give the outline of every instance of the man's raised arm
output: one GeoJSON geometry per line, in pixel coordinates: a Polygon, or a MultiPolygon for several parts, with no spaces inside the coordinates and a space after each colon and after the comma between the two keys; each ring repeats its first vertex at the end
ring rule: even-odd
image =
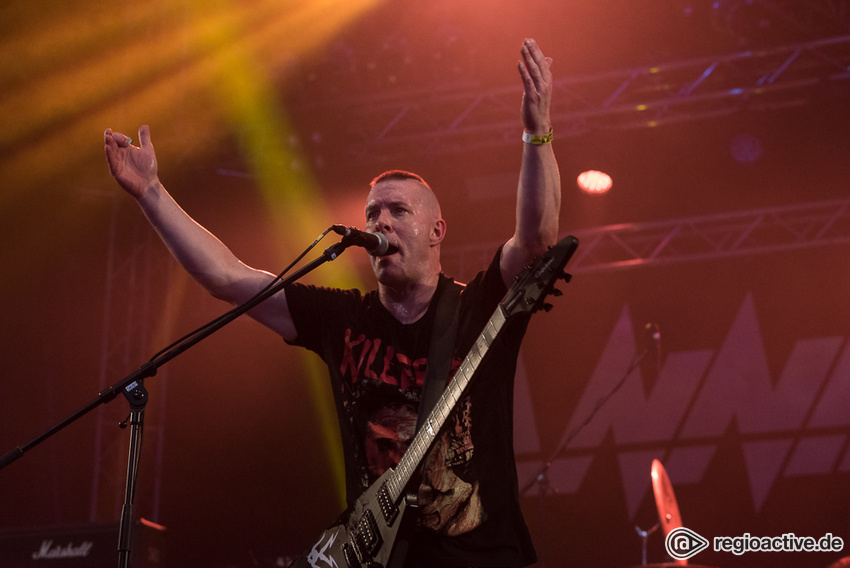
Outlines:
{"type": "Polygon", "coordinates": [[[515,232],[503,249],[501,260],[501,271],[506,284],[510,284],[514,276],[538,255],[557,242],[560,204],[560,176],[551,141],[552,127],[549,114],[552,89],[551,59],[545,57],[534,39],[526,39],[521,48],[521,59],[518,66],[524,89],[521,114],[524,129],[523,138],[523,154],[517,195],[515,232]]]}
{"type": "MultiPolygon", "coordinates": [[[[173,256],[195,280],[214,296],[233,304],[242,303],[258,292],[274,278],[272,274],[249,267],[237,259],[224,244],[189,216],[170,196],[158,178],[157,161],[148,126],[141,126],[139,130],[139,146],[133,146],[129,136],[107,129],[104,134],[104,149],[110,172],[122,188],[136,200],[145,215],[173,256]]],[[[285,338],[292,341],[296,335],[284,293],[280,292],[252,310],[249,315],[285,338]]]]}

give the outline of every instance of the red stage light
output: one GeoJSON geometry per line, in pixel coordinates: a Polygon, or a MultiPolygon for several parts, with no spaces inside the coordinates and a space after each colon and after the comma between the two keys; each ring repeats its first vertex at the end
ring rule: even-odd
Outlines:
{"type": "Polygon", "coordinates": [[[603,172],[595,170],[588,170],[580,174],[577,179],[577,184],[579,188],[588,193],[593,194],[602,194],[611,189],[613,182],[611,177],[607,174],[603,172]]]}

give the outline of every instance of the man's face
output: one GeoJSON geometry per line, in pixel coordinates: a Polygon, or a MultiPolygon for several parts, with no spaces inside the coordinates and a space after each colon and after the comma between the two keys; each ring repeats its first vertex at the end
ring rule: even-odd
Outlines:
{"type": "Polygon", "coordinates": [[[385,233],[390,245],[390,254],[380,257],[371,257],[370,261],[378,282],[390,286],[400,286],[417,281],[427,276],[430,269],[431,248],[439,243],[436,227],[439,217],[439,208],[431,191],[414,179],[389,179],[375,184],[368,196],[366,206],[366,231],[385,233]]]}

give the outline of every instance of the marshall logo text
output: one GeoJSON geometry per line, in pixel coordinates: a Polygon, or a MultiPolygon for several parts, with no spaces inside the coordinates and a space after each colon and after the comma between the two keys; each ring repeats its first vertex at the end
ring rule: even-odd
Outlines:
{"type": "Polygon", "coordinates": [[[53,544],[53,540],[43,540],[39,549],[31,555],[33,560],[50,560],[88,557],[94,545],[92,541],[85,541],[76,546],[70,542],[64,546],[53,544]]]}

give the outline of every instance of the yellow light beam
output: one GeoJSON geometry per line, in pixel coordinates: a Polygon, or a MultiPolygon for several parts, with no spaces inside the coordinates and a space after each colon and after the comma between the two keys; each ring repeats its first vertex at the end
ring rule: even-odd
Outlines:
{"type": "MultiPolygon", "coordinates": [[[[196,41],[208,44],[217,54],[214,64],[209,67],[208,84],[232,127],[239,133],[238,139],[243,142],[242,151],[268,205],[276,230],[275,242],[281,243],[285,257],[290,258],[297,252],[291,245],[299,236],[318,233],[332,223],[323,213],[328,209],[297,145],[289,142],[295,133],[280,105],[269,75],[250,46],[237,40],[244,36],[243,23],[234,18],[225,18],[209,28],[198,28],[196,41]]],[[[325,371],[311,354],[305,354],[304,365],[310,378],[311,389],[324,438],[340,505],[345,503],[344,467],[332,395],[325,371]]],[[[332,264],[322,266],[322,281],[336,286],[355,287],[360,285],[353,276],[356,270],[342,257],[332,264]]],[[[196,9],[208,6],[208,2],[199,0],[196,9]]],[[[294,18],[298,26],[304,25],[301,18],[294,18]]],[[[221,0],[218,5],[227,4],[230,0],[221,0]]],[[[297,33],[298,27],[293,27],[292,34],[297,33]]]]}
{"type": "Polygon", "coordinates": [[[69,14],[67,18],[53,18],[39,23],[40,28],[21,20],[15,23],[32,32],[31,46],[18,52],[28,37],[18,34],[0,43],[3,52],[21,54],[0,59],[0,111],[6,119],[0,134],[0,170],[6,186],[0,200],[60,179],[62,183],[102,179],[103,169],[94,169],[92,155],[68,150],[97,147],[99,135],[106,126],[127,130],[145,122],[153,125],[158,148],[177,158],[190,158],[219,141],[216,117],[205,104],[210,66],[217,66],[225,51],[236,48],[248,54],[269,75],[285,80],[285,70],[278,68],[324,44],[346,24],[376,4],[376,0],[363,0],[343,3],[320,0],[301,2],[257,1],[238,6],[208,3],[191,22],[185,10],[190,2],[154,2],[157,11],[133,19],[132,10],[102,9],[101,2],[90,0],[84,5],[74,4],[78,14],[91,16],[91,20],[69,14]],[[176,124],[192,133],[192,137],[155,127],[162,124],[176,124]],[[225,29],[231,44],[216,40],[225,29]],[[66,35],[73,28],[79,36],[66,35]]]}

